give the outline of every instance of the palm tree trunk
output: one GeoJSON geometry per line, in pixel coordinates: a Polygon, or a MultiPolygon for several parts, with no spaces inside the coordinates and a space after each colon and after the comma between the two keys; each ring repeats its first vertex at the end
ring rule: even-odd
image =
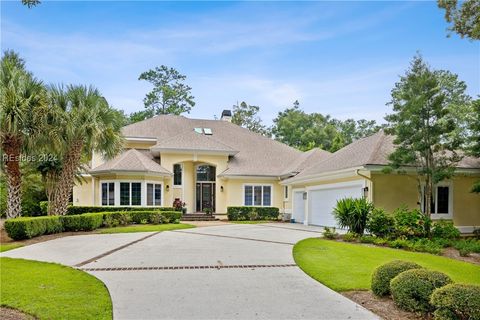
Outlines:
{"type": "Polygon", "coordinates": [[[69,152],[67,152],[63,160],[63,166],[61,172],[60,172],[58,181],[53,192],[52,207],[51,212],[55,215],[65,215],[67,212],[68,203],[71,195],[74,184],[75,174],[80,163],[83,146],[83,139],[78,139],[72,143],[69,152]]]}
{"type": "Polygon", "coordinates": [[[6,215],[7,219],[14,218],[21,216],[21,182],[20,159],[22,142],[20,137],[13,135],[7,135],[2,142],[2,148],[4,152],[4,159],[7,184],[7,210],[6,215]]]}

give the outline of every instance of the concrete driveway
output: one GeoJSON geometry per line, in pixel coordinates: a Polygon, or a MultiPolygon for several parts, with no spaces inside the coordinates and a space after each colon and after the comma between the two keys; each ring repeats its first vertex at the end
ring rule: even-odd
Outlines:
{"type": "Polygon", "coordinates": [[[378,319],[372,313],[312,279],[296,266],[292,256],[292,246],[301,239],[320,236],[320,228],[286,224],[240,225],[227,224],[223,225],[158,233],[143,233],[75,236],[57,239],[10,251],[1,256],[56,262],[73,266],[91,273],[106,284],[112,297],[115,319],[378,319]]]}

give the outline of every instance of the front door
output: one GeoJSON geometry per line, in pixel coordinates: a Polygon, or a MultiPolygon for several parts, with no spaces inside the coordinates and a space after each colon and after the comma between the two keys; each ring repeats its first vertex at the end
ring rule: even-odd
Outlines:
{"type": "Polygon", "coordinates": [[[215,212],[215,183],[205,182],[196,182],[196,212],[204,212],[208,209],[210,209],[210,212],[215,212]]]}

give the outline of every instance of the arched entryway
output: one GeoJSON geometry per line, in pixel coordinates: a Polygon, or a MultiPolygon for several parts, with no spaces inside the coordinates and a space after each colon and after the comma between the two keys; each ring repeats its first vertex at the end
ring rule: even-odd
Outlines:
{"type": "Polygon", "coordinates": [[[196,166],[196,210],[198,212],[215,212],[215,192],[216,170],[215,166],[208,165],[204,164],[201,164],[196,166]]]}

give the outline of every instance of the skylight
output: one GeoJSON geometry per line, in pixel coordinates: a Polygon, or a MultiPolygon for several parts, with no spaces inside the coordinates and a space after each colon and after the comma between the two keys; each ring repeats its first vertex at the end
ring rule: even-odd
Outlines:
{"type": "Polygon", "coordinates": [[[211,128],[203,128],[205,136],[206,135],[211,135],[213,134],[211,128]]]}
{"type": "Polygon", "coordinates": [[[203,129],[201,128],[194,128],[194,131],[198,134],[202,134],[203,133],[203,129]]]}

